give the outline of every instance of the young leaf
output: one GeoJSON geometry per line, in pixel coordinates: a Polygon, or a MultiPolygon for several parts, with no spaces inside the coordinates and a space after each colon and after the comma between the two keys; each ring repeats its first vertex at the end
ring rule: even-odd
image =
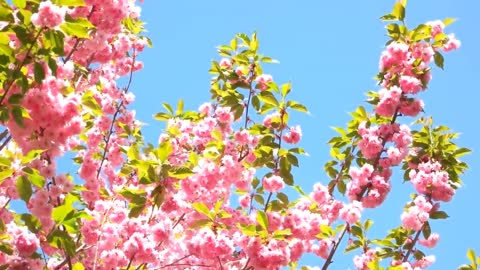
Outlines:
{"type": "Polygon", "coordinates": [[[17,191],[21,199],[27,203],[32,195],[32,189],[31,184],[25,176],[21,176],[19,177],[18,177],[16,185],[17,189],[17,191]]]}
{"type": "Polygon", "coordinates": [[[258,210],[257,215],[257,221],[262,228],[266,231],[268,230],[268,219],[266,213],[260,210],[258,210]]]}
{"type": "Polygon", "coordinates": [[[214,221],[214,214],[210,212],[209,208],[204,204],[200,202],[195,202],[197,203],[192,203],[192,207],[199,213],[201,213],[205,215],[210,218],[210,220],[214,221]]]}

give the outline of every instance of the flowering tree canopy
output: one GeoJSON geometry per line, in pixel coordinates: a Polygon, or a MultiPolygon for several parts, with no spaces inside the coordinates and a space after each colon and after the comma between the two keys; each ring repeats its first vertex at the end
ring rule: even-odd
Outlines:
{"type": "MultiPolygon", "coordinates": [[[[444,28],[454,20],[433,21],[409,29],[405,22],[405,1],[396,2],[392,11],[381,18],[385,22],[389,39],[380,57],[378,79],[379,90],[368,92],[368,106],[358,106],[346,126],[334,128],[339,133],[329,141],[331,159],[322,167],[330,180],[314,184],[312,193],[306,194],[297,183],[291,168],[300,166],[298,157],[306,153],[298,144],[302,137],[302,128],[291,117],[293,111],[309,112],[303,104],[290,98],[292,83],[279,83],[261,65],[277,61],[260,53],[257,34],[237,34],[229,43],[218,48],[220,59],[211,63],[211,100],[194,111],[184,110],[183,100],[174,106],[166,103],[154,119],[165,122],[165,129],[155,144],[143,141],[141,125],[128,105],[135,99],[130,89],[133,73],[144,67],[137,57],[151,41],[145,36],[139,8],[133,0],[0,0],[0,213],[0,269],[262,269],[299,268],[303,254],[314,253],[322,270],[334,267],[333,259],[346,235],[348,239],[345,252],[355,252],[353,263],[356,269],[425,269],[436,260],[430,251],[440,238],[429,221],[449,217],[443,209],[461,185],[460,177],[469,166],[459,158],[471,151],[456,145],[454,140],[458,135],[445,126],[434,126],[432,118],[423,114],[424,103],[416,95],[428,89],[433,65],[444,68],[443,53],[460,48],[460,42],[444,28]],[[375,229],[372,220],[362,218],[363,209],[380,207],[392,190],[391,175],[400,172],[416,191],[406,203],[398,225],[380,239],[368,239],[366,231],[375,229]],[[75,171],[65,172],[56,164],[67,155],[73,156],[75,171]],[[290,188],[298,194],[294,199],[286,193],[290,188]],[[414,120],[414,125],[403,124],[402,119],[414,120]]],[[[479,261],[473,251],[469,251],[470,264],[460,269],[476,269],[479,261]]]]}

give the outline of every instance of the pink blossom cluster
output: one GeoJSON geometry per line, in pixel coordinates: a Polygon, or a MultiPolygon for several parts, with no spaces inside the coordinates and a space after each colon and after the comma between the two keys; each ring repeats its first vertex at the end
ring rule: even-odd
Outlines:
{"type": "MultiPolygon", "coordinates": [[[[147,43],[146,38],[141,38],[134,34],[127,31],[122,21],[127,18],[137,19],[140,14],[140,7],[136,6],[134,1],[124,0],[86,0],[86,7],[77,7],[70,9],[66,12],[74,18],[83,17],[88,17],[90,22],[95,26],[95,31],[92,31],[90,38],[82,42],[82,46],[78,46],[73,54],[73,58],[76,62],[84,64],[97,62],[104,63],[114,60],[118,69],[122,69],[122,66],[127,66],[127,72],[132,64],[135,65],[134,70],[142,69],[142,64],[139,60],[131,61],[131,58],[125,56],[128,51],[133,48],[137,52],[142,52],[147,43]]],[[[66,51],[69,52],[74,46],[77,40],[72,38],[67,40],[65,46],[66,51]]]]}
{"type": "Polygon", "coordinates": [[[354,201],[350,204],[348,204],[343,207],[340,211],[340,218],[341,218],[350,224],[353,224],[360,220],[361,214],[362,210],[363,212],[363,207],[361,202],[357,201],[354,201]]]}
{"type": "Polygon", "coordinates": [[[302,136],[302,134],[301,127],[297,125],[297,126],[290,127],[288,132],[282,136],[283,141],[290,144],[297,144],[300,140],[302,136]]]}
{"type": "Polygon", "coordinates": [[[430,161],[423,162],[417,165],[417,167],[412,169],[409,174],[410,181],[414,186],[417,192],[424,195],[428,196],[434,200],[448,202],[451,200],[455,192],[454,188],[450,184],[448,172],[444,171],[441,164],[437,161],[428,160],[430,161]]]}
{"type": "MultiPolygon", "coordinates": [[[[420,99],[406,96],[416,94],[427,88],[427,85],[431,78],[430,71],[428,66],[433,59],[434,54],[441,50],[446,52],[458,48],[460,43],[453,34],[448,36],[447,41],[441,46],[424,42],[416,42],[408,43],[397,41],[390,43],[382,54],[380,58],[379,68],[382,75],[381,84],[385,88],[379,91],[379,98],[380,100],[375,109],[377,114],[386,117],[391,117],[398,113],[409,116],[416,116],[423,109],[424,105],[420,99]]],[[[438,34],[443,34],[444,24],[440,21],[426,23],[431,27],[431,36],[434,40],[438,34]]]]}
{"type": "Polygon", "coordinates": [[[267,89],[268,89],[268,83],[273,81],[273,79],[271,75],[267,74],[261,74],[263,75],[259,75],[256,79],[256,81],[260,90],[263,91],[267,89]]]}
{"type": "MultiPolygon", "coordinates": [[[[202,118],[197,121],[174,119],[168,120],[167,129],[176,127],[179,131],[177,135],[167,134],[160,135],[159,142],[171,144],[172,150],[168,158],[169,164],[182,165],[189,161],[190,151],[185,149],[194,149],[199,158],[191,176],[181,180],[171,177],[164,180],[165,200],[159,208],[152,208],[148,202],[144,212],[138,218],[127,218],[128,211],[120,194],[114,195],[114,199],[96,199],[88,212],[94,219],[85,219],[82,226],[82,232],[88,244],[96,248],[87,251],[86,265],[96,265],[98,269],[109,269],[113,267],[124,267],[133,256],[133,265],[143,262],[155,267],[164,267],[175,262],[179,265],[204,265],[217,266],[219,261],[225,266],[234,269],[241,269],[246,263],[260,269],[275,269],[299,259],[303,253],[310,252],[326,259],[331,243],[330,239],[317,240],[317,235],[321,233],[320,226],[331,224],[337,219],[343,204],[333,199],[325,186],[317,184],[309,198],[302,200],[293,208],[284,213],[271,211],[267,212],[269,234],[288,229],[290,233],[285,239],[263,238],[248,235],[242,232],[241,226],[258,226],[256,210],[247,215],[245,210],[231,207],[226,200],[221,208],[227,214],[217,217],[213,225],[197,227],[196,222],[207,217],[193,208],[191,204],[200,202],[212,210],[220,198],[230,198],[232,187],[244,192],[251,192],[255,169],[249,167],[248,158],[240,162],[241,149],[245,146],[255,147],[259,139],[244,130],[236,131],[233,127],[233,114],[228,109],[204,103],[198,110],[202,118]],[[219,137],[224,145],[223,153],[211,147],[212,142],[217,142],[219,137]],[[310,210],[314,201],[317,210],[310,210]],[[210,154],[216,154],[218,158],[212,158],[210,154]]],[[[285,185],[279,176],[272,175],[262,180],[265,191],[278,192],[285,185]]],[[[152,188],[141,184],[134,178],[126,183],[130,189],[152,192],[152,188]]],[[[242,208],[250,208],[250,195],[244,195],[240,198],[242,208]]],[[[113,194],[117,191],[114,185],[113,194]]],[[[175,269],[175,263],[170,268],[175,269]]]]}
{"type": "Polygon", "coordinates": [[[401,266],[403,270],[419,270],[428,268],[429,266],[435,262],[435,256],[433,255],[429,255],[421,258],[412,263],[413,262],[404,262],[400,260],[395,260],[390,264],[393,266],[401,266]]]}
{"type": "Polygon", "coordinates": [[[426,197],[419,195],[421,196],[417,196],[413,202],[413,205],[410,206],[402,213],[401,218],[402,222],[402,226],[407,229],[417,231],[421,229],[426,221],[430,218],[430,212],[432,209],[433,205],[424,198],[426,197]]]}
{"type": "Polygon", "coordinates": [[[64,21],[66,10],[65,8],[57,6],[48,0],[49,1],[42,1],[39,6],[38,12],[31,15],[31,21],[35,26],[40,27],[54,28],[62,24],[64,21]]]}
{"type": "MultiPolygon", "coordinates": [[[[32,150],[42,149],[47,151],[44,154],[52,158],[59,156],[78,144],[78,139],[75,137],[83,130],[84,125],[79,108],[81,97],[76,93],[66,96],[62,93],[64,89],[71,86],[69,81],[72,77],[72,73],[73,64],[59,65],[57,76],[48,75],[40,86],[30,89],[22,100],[21,104],[30,117],[24,119],[24,125],[20,126],[12,119],[6,123],[12,137],[22,150],[26,153],[32,150]]],[[[13,87],[12,95],[21,91],[18,87],[13,87]]]]}
{"type": "Polygon", "coordinates": [[[358,270],[367,270],[369,269],[368,264],[369,263],[376,260],[376,252],[378,252],[374,249],[368,249],[368,250],[359,256],[360,255],[355,255],[353,259],[354,265],[358,270]]]}
{"type": "Polygon", "coordinates": [[[347,183],[347,195],[351,201],[360,200],[364,207],[373,208],[381,204],[385,199],[390,189],[390,185],[389,180],[392,173],[390,167],[400,164],[404,158],[408,155],[408,148],[412,140],[409,127],[405,125],[393,124],[384,124],[377,126],[366,127],[366,123],[364,122],[359,125],[358,131],[361,139],[358,145],[364,157],[377,164],[377,168],[368,163],[363,165],[361,168],[351,167],[349,173],[352,180],[347,183]],[[387,149],[387,144],[391,144],[387,149]]]}
{"type": "MultiPolygon", "coordinates": [[[[131,143],[125,135],[125,129],[134,130],[139,127],[134,111],[128,111],[125,106],[131,103],[134,97],[116,85],[118,79],[142,68],[141,62],[135,59],[138,52],[142,51],[147,42],[126,28],[125,20],[138,18],[140,10],[133,0],[86,1],[86,6],[70,7],[58,7],[50,1],[40,1],[38,11],[31,16],[32,24],[40,28],[52,28],[62,31],[59,27],[67,14],[74,18],[88,19],[95,27],[95,31],[90,31],[91,37],[80,40],[73,36],[65,35],[65,59],[50,58],[57,63],[39,62],[43,72],[32,64],[25,64],[24,71],[31,86],[26,92],[19,105],[23,108],[23,127],[11,118],[5,124],[16,146],[8,147],[8,152],[21,156],[32,150],[42,150],[40,158],[29,163],[20,165],[17,160],[13,160],[14,173],[2,181],[0,187],[0,198],[19,199],[17,184],[19,177],[29,177],[22,169],[25,165],[37,171],[45,181],[45,187],[32,186],[32,195],[25,205],[33,218],[39,221],[42,229],[29,234],[20,233],[29,230],[23,225],[16,225],[18,230],[7,232],[19,240],[9,242],[15,251],[12,255],[0,254],[0,265],[8,265],[16,269],[44,269],[44,260],[30,258],[31,252],[39,252],[39,247],[46,254],[48,268],[53,269],[63,262],[64,253],[61,247],[48,244],[46,236],[56,227],[52,215],[55,208],[63,205],[65,197],[75,188],[71,177],[57,173],[56,158],[73,149],[80,150],[75,158],[81,162],[78,175],[85,183],[81,198],[91,210],[96,209],[96,201],[102,202],[105,194],[127,183],[128,178],[120,176],[117,169],[125,160],[122,148],[131,143]],[[35,73],[44,73],[45,77],[41,83],[34,81],[35,73]],[[49,70],[56,65],[56,71],[49,70]],[[15,152],[18,146],[19,153],[15,152]]],[[[116,222],[123,219],[112,217],[112,222],[104,229],[112,234],[97,258],[114,268],[118,265],[126,266],[131,255],[115,248],[116,222]]],[[[130,234],[126,229],[124,234],[132,237],[120,247],[127,250],[144,241],[143,236],[130,234]]],[[[9,90],[5,101],[24,92],[15,82],[9,90]]],[[[5,223],[13,222],[11,210],[1,209],[0,215],[5,223]]],[[[18,49],[22,42],[14,34],[9,45],[14,49],[18,49]]],[[[128,214],[124,200],[118,208],[128,214]]],[[[93,262],[96,255],[93,248],[89,251],[93,262]]],[[[148,226],[158,230],[150,235],[159,235],[158,227],[148,226]]],[[[145,245],[145,256],[149,255],[149,247],[145,245]]],[[[2,208],[9,203],[0,199],[2,208]]],[[[12,109],[9,103],[1,105],[12,109]]],[[[20,60],[26,55],[19,55],[20,60]]],[[[122,218],[128,219],[126,213],[122,218]]]]}

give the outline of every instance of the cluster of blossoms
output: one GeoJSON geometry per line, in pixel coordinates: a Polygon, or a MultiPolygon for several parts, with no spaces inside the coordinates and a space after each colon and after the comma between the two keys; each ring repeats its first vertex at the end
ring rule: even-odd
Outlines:
{"type": "MultiPolygon", "coordinates": [[[[79,93],[73,93],[67,96],[63,95],[63,90],[71,86],[70,82],[73,77],[73,63],[69,62],[65,64],[58,63],[57,76],[53,76],[47,68],[48,73],[42,84],[37,87],[29,89],[21,104],[31,117],[24,119],[24,126],[20,126],[11,118],[6,124],[12,137],[24,153],[38,149],[46,149],[45,155],[48,155],[52,160],[78,144],[76,137],[84,128],[84,124],[78,107],[81,101],[81,97],[79,93]]],[[[13,95],[21,93],[20,87],[14,85],[8,95],[13,95]]],[[[28,70],[33,77],[33,68],[28,70]]]]}
{"type": "Polygon", "coordinates": [[[442,169],[442,165],[436,161],[426,161],[428,162],[423,162],[412,168],[409,174],[410,181],[414,186],[417,192],[424,195],[429,197],[434,200],[438,201],[449,202],[452,198],[455,192],[454,188],[450,185],[448,173],[442,169]]]}
{"type": "Polygon", "coordinates": [[[433,207],[430,202],[426,201],[425,197],[421,196],[417,196],[412,206],[408,207],[406,211],[402,213],[401,218],[403,226],[407,229],[417,231],[421,229],[423,225],[429,218],[430,214],[429,214],[433,207]]]}
{"type": "Polygon", "coordinates": [[[32,23],[37,27],[41,27],[54,28],[60,25],[64,22],[66,12],[66,8],[57,6],[50,1],[42,1],[39,6],[38,12],[33,14],[31,18],[32,23]]]}
{"type": "MultiPolygon", "coordinates": [[[[447,36],[443,34],[444,24],[440,21],[426,23],[431,27],[431,37],[434,41],[438,34],[446,37],[446,41],[439,45],[426,42],[413,42],[395,41],[390,43],[380,57],[380,83],[383,88],[378,93],[378,102],[374,110],[378,116],[394,119],[389,123],[369,126],[364,122],[359,125],[358,131],[361,138],[358,145],[362,154],[368,161],[360,168],[354,167],[350,168],[349,174],[352,180],[347,185],[347,194],[351,202],[356,203],[361,202],[360,206],[374,208],[382,203],[390,190],[389,179],[392,173],[391,167],[398,165],[408,156],[412,139],[410,128],[406,125],[400,125],[393,122],[399,115],[416,116],[423,110],[424,104],[422,100],[413,96],[426,89],[431,78],[429,65],[433,60],[436,53],[441,50],[446,52],[458,48],[461,43],[452,35],[447,36]]],[[[412,166],[409,176],[418,193],[422,194],[409,206],[401,216],[402,226],[408,230],[419,231],[430,217],[432,205],[423,195],[433,200],[450,201],[454,191],[449,182],[448,173],[441,170],[441,163],[431,161],[412,166]]],[[[434,260],[434,256],[427,256],[413,263],[405,262],[398,262],[393,265],[401,265],[406,269],[423,269],[429,266],[434,260]]],[[[359,269],[367,269],[367,263],[374,260],[376,251],[371,249],[362,255],[355,257],[355,266],[359,269]]],[[[431,238],[418,241],[424,246],[433,247],[438,240],[438,235],[432,234],[431,238]]]]}
{"type": "MultiPolygon", "coordinates": [[[[1,88],[2,100],[11,100],[18,96],[22,96],[19,105],[24,109],[23,126],[12,118],[4,123],[17,147],[10,147],[3,149],[11,153],[19,152],[25,155],[33,150],[42,150],[39,158],[28,164],[13,165],[15,172],[0,183],[0,198],[19,199],[18,185],[20,177],[25,177],[26,173],[22,171],[24,165],[36,171],[46,184],[42,187],[32,184],[32,190],[26,205],[32,220],[38,220],[42,228],[29,233],[26,226],[17,224],[10,212],[4,209],[10,202],[1,200],[3,209],[0,214],[10,236],[9,244],[13,250],[10,254],[0,253],[0,265],[7,265],[17,269],[43,269],[45,261],[31,254],[40,249],[47,255],[48,267],[61,269],[64,264],[64,252],[61,246],[52,245],[46,237],[56,228],[52,215],[55,208],[60,207],[65,203],[65,199],[74,187],[71,177],[56,172],[56,158],[73,149],[81,149],[76,158],[83,161],[78,174],[86,183],[82,198],[93,210],[100,197],[100,192],[106,188],[126,183],[127,179],[119,176],[115,169],[124,161],[121,147],[129,144],[128,138],[118,135],[124,132],[125,126],[132,130],[140,126],[135,120],[135,114],[124,107],[133,101],[133,96],[116,86],[117,79],[142,68],[142,63],[135,59],[137,53],[142,51],[147,42],[127,28],[123,21],[136,19],[139,15],[140,9],[134,1],[126,0],[92,1],[86,0],[84,6],[67,7],[54,4],[50,1],[40,1],[37,12],[32,14],[31,21],[39,38],[37,46],[47,46],[43,39],[43,35],[64,31],[60,27],[65,21],[66,16],[76,19],[88,20],[95,29],[89,38],[82,39],[62,33],[65,58],[53,57],[48,61],[42,59],[35,63],[25,62],[25,77],[33,79],[39,74],[44,74],[41,82],[33,83],[26,91],[15,82],[5,91],[1,88]],[[104,162],[97,157],[102,156],[106,146],[104,162]]],[[[104,250],[110,250],[101,259],[115,267],[114,261],[123,262],[118,252],[110,246],[104,250]]],[[[20,50],[24,45],[16,35],[12,34],[9,45],[12,50],[20,50]]],[[[21,51],[16,57],[20,62],[27,56],[21,51]]],[[[6,102],[1,106],[13,107],[6,102]]]]}
{"type": "Polygon", "coordinates": [[[390,185],[389,180],[391,176],[392,172],[390,167],[400,164],[404,158],[408,155],[408,147],[412,140],[409,127],[405,125],[393,124],[384,124],[380,126],[374,126],[367,128],[365,122],[360,124],[359,129],[359,134],[362,138],[359,143],[359,147],[364,157],[371,160],[376,165],[377,169],[372,165],[368,163],[364,164],[361,168],[351,167],[349,174],[352,180],[347,185],[347,194],[350,200],[361,200],[364,207],[372,208],[376,207],[382,203],[390,190],[390,185]],[[386,149],[386,143],[393,144],[386,149]],[[382,152],[386,152],[386,156],[382,156],[382,152]]]}
{"type": "MultiPolygon", "coordinates": [[[[40,38],[43,32],[54,33],[60,32],[65,39],[65,59],[57,59],[58,52],[52,58],[25,65],[25,74],[32,84],[28,91],[13,82],[9,91],[1,89],[2,99],[13,100],[20,96],[19,104],[27,115],[20,126],[18,119],[9,119],[5,124],[15,144],[4,149],[11,156],[23,156],[34,150],[42,150],[38,158],[31,161],[11,160],[12,174],[0,181],[0,247],[10,252],[0,254],[0,268],[6,266],[15,269],[64,269],[79,268],[104,270],[121,268],[204,269],[278,269],[300,259],[304,253],[312,253],[328,261],[339,244],[321,227],[330,227],[341,219],[348,223],[344,232],[360,220],[363,209],[376,207],[384,201],[390,189],[391,167],[400,164],[407,156],[412,137],[409,127],[392,122],[376,126],[364,122],[357,127],[360,138],[358,145],[365,161],[361,167],[351,167],[349,173],[351,180],[347,185],[348,204],[335,199],[329,187],[316,183],[311,193],[294,202],[288,202],[283,193],[286,181],[280,164],[281,152],[298,153],[300,148],[285,150],[281,143],[298,144],[302,136],[301,127],[284,124],[286,108],[279,105],[277,111],[266,116],[259,131],[251,131],[248,126],[252,121],[246,111],[244,128],[237,129],[235,106],[205,103],[197,111],[168,117],[165,134],[160,135],[158,150],[150,145],[140,154],[139,124],[135,119],[135,112],[126,109],[135,97],[117,86],[116,80],[144,67],[136,58],[148,42],[134,30],[140,10],[133,0],[84,0],[85,6],[58,6],[49,1],[42,1],[30,19],[40,38]],[[57,173],[56,159],[68,151],[75,151],[81,188],[74,186],[73,176],[57,173]],[[90,38],[70,37],[61,25],[66,21],[87,20],[94,26],[88,31],[90,38]],[[25,200],[28,214],[17,216],[7,208],[10,200],[25,200]],[[255,177],[259,168],[273,169],[260,180],[255,177]],[[44,74],[40,84],[37,79],[39,73],[44,74]],[[238,193],[238,205],[232,201],[238,193]],[[269,194],[267,202],[263,202],[265,193],[269,194]]],[[[378,116],[395,118],[399,114],[415,116],[423,109],[422,101],[411,96],[425,89],[430,77],[428,65],[437,49],[448,51],[460,45],[452,35],[441,49],[425,43],[391,43],[381,57],[382,89],[375,109],[378,116]]],[[[410,179],[420,194],[402,215],[402,225],[409,230],[420,230],[438,207],[431,200],[449,201],[453,193],[447,174],[438,162],[428,161],[411,168],[410,179]]],[[[221,71],[227,71],[229,87],[237,83],[250,89],[250,95],[268,95],[274,83],[271,74],[255,74],[255,64],[239,65],[230,59],[222,59],[219,64],[221,71]]],[[[369,263],[376,259],[376,250],[364,247],[365,254],[355,257],[354,264],[357,269],[367,269],[369,263]]],[[[392,262],[407,269],[425,268],[434,260],[430,255],[413,262],[392,262]]],[[[425,247],[434,247],[440,237],[436,233],[418,242],[425,247]]],[[[431,22],[433,38],[443,32],[443,24],[431,22]]],[[[21,40],[11,33],[10,47],[15,50],[21,47],[21,40]]],[[[20,53],[16,60],[26,59],[27,55],[20,53]]],[[[14,111],[12,104],[0,104],[14,111]]]]}

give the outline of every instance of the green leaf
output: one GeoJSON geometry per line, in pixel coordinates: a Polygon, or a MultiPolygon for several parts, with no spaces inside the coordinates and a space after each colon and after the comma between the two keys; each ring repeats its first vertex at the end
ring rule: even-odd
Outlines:
{"type": "Polygon", "coordinates": [[[13,4],[20,9],[24,9],[26,5],[26,0],[12,0],[13,4]]]}
{"type": "Polygon", "coordinates": [[[74,264],[72,268],[72,270],[83,270],[85,269],[84,265],[80,262],[78,262],[74,264]]]}
{"type": "Polygon", "coordinates": [[[40,63],[36,62],[34,64],[34,76],[35,82],[39,83],[40,84],[44,80],[45,76],[45,71],[43,67],[40,63]]]}
{"type": "Polygon", "coordinates": [[[436,51],[434,55],[434,61],[435,63],[439,68],[443,69],[444,65],[444,58],[442,54],[437,51],[436,51]]]}
{"type": "Polygon", "coordinates": [[[199,213],[201,213],[207,216],[208,217],[213,221],[215,217],[214,214],[215,213],[211,213],[208,207],[204,204],[200,202],[195,202],[197,203],[192,203],[192,207],[199,213]]]}
{"type": "Polygon", "coordinates": [[[82,97],[82,104],[88,108],[92,110],[92,112],[96,115],[101,115],[102,113],[101,107],[100,106],[96,99],[93,97],[93,93],[89,92],[86,92],[82,97]]]}
{"type": "Polygon", "coordinates": [[[13,22],[14,22],[14,18],[12,13],[12,9],[6,1],[2,1],[4,2],[0,2],[0,21],[13,22]]]}
{"type": "Polygon", "coordinates": [[[89,38],[89,30],[94,28],[94,25],[89,21],[85,18],[77,18],[75,19],[66,21],[66,22],[61,25],[60,24],[60,29],[65,33],[70,36],[74,36],[80,38],[89,38]]]}
{"type": "Polygon", "coordinates": [[[374,222],[372,220],[368,219],[364,222],[364,227],[366,232],[371,226],[372,226],[374,222]]]}
{"type": "MultiPolygon", "coordinates": [[[[51,50],[56,54],[62,56],[64,55],[64,35],[61,31],[52,29],[44,32],[42,36],[43,36],[43,44],[46,49],[50,49],[51,50]]],[[[49,62],[49,67],[51,64],[49,60],[49,62]]]]}
{"type": "Polygon", "coordinates": [[[14,94],[9,97],[8,102],[10,104],[19,104],[21,101],[23,97],[23,95],[21,94],[14,94]]]}
{"type": "Polygon", "coordinates": [[[173,117],[169,114],[161,112],[158,113],[153,116],[155,120],[162,121],[166,121],[173,117]]]}
{"type": "Polygon", "coordinates": [[[52,219],[57,223],[62,224],[63,222],[70,213],[70,212],[74,211],[74,209],[73,205],[78,199],[74,196],[68,193],[63,204],[54,208],[52,212],[52,219]]]}
{"type": "Polygon", "coordinates": [[[381,17],[380,16],[380,20],[385,21],[394,21],[399,19],[394,15],[392,14],[387,14],[385,15],[381,17]]]}
{"type": "Polygon", "coordinates": [[[464,148],[460,148],[456,150],[453,153],[453,155],[457,158],[462,156],[466,154],[470,154],[472,151],[470,149],[464,148]]]}
{"type": "Polygon", "coordinates": [[[80,6],[86,6],[84,0],[54,0],[51,2],[59,6],[67,6],[71,7],[80,6]]]}
{"type": "Polygon", "coordinates": [[[433,212],[435,213],[430,214],[430,218],[433,219],[445,219],[449,217],[447,213],[443,211],[436,211],[438,212],[433,212]]]}
{"type": "Polygon", "coordinates": [[[168,175],[171,177],[173,177],[179,179],[184,179],[192,175],[193,175],[193,171],[187,167],[182,166],[180,167],[175,167],[168,171],[168,175]]]}
{"type": "Polygon", "coordinates": [[[0,185],[3,181],[4,180],[9,177],[13,174],[14,170],[10,168],[4,168],[0,169],[0,185]]]}
{"type": "Polygon", "coordinates": [[[431,228],[429,223],[427,220],[424,225],[422,231],[423,235],[425,239],[428,239],[431,234],[431,228]]]}
{"type": "Polygon", "coordinates": [[[195,229],[197,228],[201,228],[206,226],[212,223],[213,222],[209,219],[199,219],[192,223],[190,227],[195,229]]]}
{"type": "Polygon", "coordinates": [[[172,145],[170,140],[166,140],[161,142],[158,150],[159,156],[159,158],[162,163],[166,161],[169,156],[172,152],[173,150],[172,145]]]}
{"type": "Polygon", "coordinates": [[[30,214],[24,213],[25,214],[21,214],[21,219],[30,231],[34,233],[37,233],[41,227],[42,226],[40,221],[34,216],[30,214]]]}
{"type": "Polygon", "coordinates": [[[445,27],[451,24],[457,20],[454,18],[447,18],[443,20],[444,25],[445,27]]]}
{"type": "Polygon", "coordinates": [[[259,60],[262,62],[267,63],[279,63],[279,61],[270,57],[263,57],[259,60]]]}
{"type": "Polygon", "coordinates": [[[17,191],[21,199],[27,203],[32,195],[32,188],[31,184],[28,179],[24,176],[21,176],[17,178],[17,179],[16,185],[17,191]]]}
{"type": "Polygon", "coordinates": [[[290,83],[283,84],[281,87],[281,89],[282,97],[286,97],[288,93],[289,94],[291,90],[291,83],[289,82],[290,83]]]}
{"type": "Polygon", "coordinates": [[[38,170],[27,167],[25,167],[21,170],[27,174],[28,178],[29,181],[34,185],[40,188],[43,188],[45,183],[45,179],[38,171],[38,170]]]}
{"type": "Polygon", "coordinates": [[[183,112],[184,107],[184,103],[183,99],[180,99],[178,103],[177,102],[177,106],[176,115],[181,115],[183,112]]]}
{"type": "Polygon", "coordinates": [[[223,198],[219,200],[215,203],[215,205],[214,209],[215,213],[218,213],[221,208],[222,204],[223,205],[224,200],[223,198]]]}
{"type": "Polygon", "coordinates": [[[170,104],[166,103],[162,103],[162,106],[171,114],[173,114],[173,110],[170,104]]]}
{"type": "Polygon", "coordinates": [[[62,249],[68,254],[71,256],[75,256],[75,243],[68,233],[64,231],[57,229],[55,229],[48,235],[47,240],[52,246],[62,249]]]}
{"type": "Polygon", "coordinates": [[[7,166],[5,167],[9,167],[11,166],[12,160],[8,158],[0,156],[0,165],[7,166]]]}
{"type": "Polygon", "coordinates": [[[23,110],[25,110],[21,107],[17,106],[13,106],[12,108],[12,112],[11,112],[14,119],[14,120],[19,127],[24,127],[24,123],[23,110]]]}
{"type": "Polygon", "coordinates": [[[475,251],[473,249],[469,249],[467,253],[467,257],[472,264],[476,264],[476,259],[475,261],[476,256],[475,251]]]}
{"type": "Polygon", "coordinates": [[[305,192],[300,188],[302,187],[295,185],[297,186],[293,186],[293,188],[303,196],[307,196],[305,192]]]}
{"type": "Polygon", "coordinates": [[[44,151],[45,150],[40,150],[36,149],[38,150],[33,150],[29,151],[26,155],[22,157],[21,162],[22,165],[24,165],[31,162],[32,161],[38,159],[40,156],[44,151]]]}
{"type": "Polygon", "coordinates": [[[9,42],[10,42],[10,38],[8,34],[9,33],[4,32],[0,32],[0,44],[3,44],[8,46],[9,42]]]}
{"type": "Polygon", "coordinates": [[[288,101],[286,106],[294,110],[301,112],[307,113],[308,111],[308,109],[303,105],[295,101],[288,101]]]}
{"type": "Polygon", "coordinates": [[[393,9],[392,13],[398,20],[403,21],[405,18],[405,8],[402,4],[401,2],[396,2],[396,3],[393,9]]]}
{"type": "Polygon", "coordinates": [[[280,192],[278,193],[277,194],[277,198],[283,203],[288,205],[289,203],[289,199],[287,195],[281,192],[280,192]]]}
{"type": "Polygon", "coordinates": [[[257,221],[262,228],[266,231],[268,230],[268,219],[266,213],[260,210],[258,210],[257,213],[257,221]]]}
{"type": "Polygon", "coordinates": [[[279,102],[278,101],[272,93],[267,91],[262,91],[257,95],[259,99],[263,102],[267,104],[273,105],[273,106],[277,107],[279,106],[279,102]]]}

